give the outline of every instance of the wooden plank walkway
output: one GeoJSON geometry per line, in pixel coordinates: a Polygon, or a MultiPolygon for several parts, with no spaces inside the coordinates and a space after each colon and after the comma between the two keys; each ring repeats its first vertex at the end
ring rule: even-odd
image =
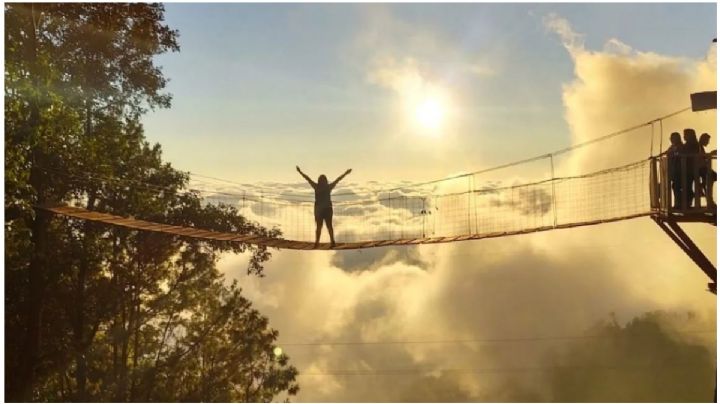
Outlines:
{"type": "Polygon", "coordinates": [[[386,246],[395,246],[425,244],[433,244],[494,238],[533,233],[552,230],[594,225],[625,220],[652,215],[652,212],[622,216],[608,219],[581,222],[551,226],[545,226],[513,231],[438,237],[415,238],[338,243],[332,248],[329,243],[321,243],[316,247],[314,242],[290,240],[253,235],[246,235],[235,233],[220,232],[189,227],[170,225],[87,210],[83,208],[67,206],[56,206],[52,207],[36,207],[36,209],[48,211],[58,215],[137,230],[156,232],[176,236],[207,240],[235,242],[265,246],[281,249],[302,250],[347,250],[362,249],[386,246]]]}

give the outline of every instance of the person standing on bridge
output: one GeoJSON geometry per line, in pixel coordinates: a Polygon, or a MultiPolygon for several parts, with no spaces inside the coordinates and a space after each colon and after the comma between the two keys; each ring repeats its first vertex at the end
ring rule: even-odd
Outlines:
{"type": "Polygon", "coordinates": [[[325,175],[320,175],[317,183],[311,180],[306,174],[302,172],[299,166],[295,166],[297,170],[313,188],[315,192],[315,196],[314,213],[316,225],[315,249],[318,246],[322,228],[323,222],[326,224],[331,242],[331,247],[335,247],[334,231],[332,223],[333,211],[331,198],[330,194],[334,187],[346,176],[352,172],[350,168],[330,184],[325,175]]]}

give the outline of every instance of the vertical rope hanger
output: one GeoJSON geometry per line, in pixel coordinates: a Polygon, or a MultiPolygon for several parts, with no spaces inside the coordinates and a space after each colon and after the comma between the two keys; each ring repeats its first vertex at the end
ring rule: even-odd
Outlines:
{"type": "Polygon", "coordinates": [[[659,118],[660,139],[659,154],[663,153],[663,139],[664,135],[663,130],[663,120],[659,118]]]}
{"type": "Polygon", "coordinates": [[[553,155],[549,154],[551,173],[552,200],[553,208],[553,226],[557,228],[557,206],[556,202],[555,183],[554,166],[554,162],[553,155]]]}
{"type": "Polygon", "coordinates": [[[467,227],[468,229],[467,234],[472,234],[471,223],[471,199],[473,195],[473,190],[472,179],[474,176],[470,175],[472,176],[468,176],[468,186],[467,213],[467,227]]]}
{"type": "Polygon", "coordinates": [[[478,221],[477,202],[477,196],[475,193],[475,175],[471,176],[472,180],[472,186],[473,192],[472,197],[473,203],[473,207],[475,219],[475,233],[479,233],[478,221]]]}
{"type": "Polygon", "coordinates": [[[653,152],[654,144],[653,146],[654,140],[654,122],[650,122],[650,150],[649,157],[651,157],[653,156],[653,152]]]}

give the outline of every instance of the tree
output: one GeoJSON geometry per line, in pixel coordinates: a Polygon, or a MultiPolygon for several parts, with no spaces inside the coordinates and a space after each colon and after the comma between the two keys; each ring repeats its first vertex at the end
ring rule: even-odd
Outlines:
{"type": "Polygon", "coordinates": [[[166,81],[152,57],[163,52],[178,50],[177,33],[164,25],[162,4],[16,4],[6,4],[6,71],[5,75],[6,155],[6,351],[7,397],[11,400],[108,401],[201,397],[206,400],[268,398],[282,391],[296,392],[295,371],[284,358],[269,357],[276,334],[233,286],[226,286],[215,265],[221,252],[250,252],[248,273],[261,276],[263,264],[271,257],[266,248],[219,242],[205,242],[158,234],[152,234],[53,217],[32,206],[59,203],[75,203],[91,209],[169,223],[275,236],[280,233],[246,221],[233,207],[206,205],[199,195],[186,191],[188,177],[162,161],[160,146],[147,144],[139,118],[149,108],[170,107],[170,96],[162,92],[166,81]],[[197,357],[215,352],[231,353],[233,348],[243,352],[211,365],[197,357]],[[186,392],[175,388],[157,389],[158,382],[188,380],[192,376],[204,382],[200,385],[183,382],[186,392]],[[246,364],[256,370],[250,375],[238,373],[246,364]],[[238,329],[248,335],[238,340],[238,329]],[[236,393],[247,386],[249,394],[236,393]]]}
{"type": "MultiPolygon", "coordinates": [[[[557,366],[551,373],[548,381],[552,391],[551,401],[566,402],[697,402],[709,401],[713,396],[714,357],[705,346],[698,341],[687,340],[688,336],[673,332],[679,322],[678,317],[660,312],[654,312],[635,318],[623,327],[613,321],[597,325],[589,334],[600,337],[592,340],[593,344],[588,346],[588,341],[580,342],[570,347],[566,352],[557,354],[551,358],[557,366]]],[[[686,321],[685,329],[699,331],[698,321],[686,321]]]]}

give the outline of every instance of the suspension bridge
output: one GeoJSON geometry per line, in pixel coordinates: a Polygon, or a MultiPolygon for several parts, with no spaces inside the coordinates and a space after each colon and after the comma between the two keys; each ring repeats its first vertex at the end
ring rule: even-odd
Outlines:
{"type": "MultiPolygon", "coordinates": [[[[67,205],[38,207],[58,215],[132,229],[200,239],[254,244],[283,249],[308,250],[343,250],[390,246],[443,243],[501,237],[614,222],[646,216],[674,218],[683,221],[700,221],[715,223],[715,207],[708,202],[703,207],[700,200],[703,194],[698,187],[695,206],[675,211],[669,206],[672,200],[667,178],[667,162],[661,154],[663,137],[669,135],[662,130],[663,121],[688,111],[687,108],[668,115],[550,153],[474,172],[422,183],[402,183],[395,187],[383,189],[356,187],[340,188],[333,194],[334,218],[337,244],[332,248],[328,242],[315,245],[314,201],[307,184],[291,186],[285,189],[253,187],[224,180],[225,184],[234,184],[234,188],[211,189],[192,188],[187,192],[201,193],[208,203],[224,203],[236,207],[241,214],[266,228],[279,228],[282,236],[272,237],[261,234],[238,234],[155,222],[67,205]],[[629,163],[594,171],[565,176],[556,176],[557,160],[582,148],[648,129],[651,155],[629,163]],[[502,170],[521,166],[532,167],[536,178],[529,180],[517,178],[506,183],[487,179],[491,175],[502,170]]],[[[99,178],[105,181],[123,181],[123,178],[99,178]]],[[[154,186],[150,184],[130,183],[129,186],[154,186]]],[[[565,159],[564,166],[572,166],[571,159],[565,159]]],[[[708,164],[714,164],[714,156],[708,164]]]]}

